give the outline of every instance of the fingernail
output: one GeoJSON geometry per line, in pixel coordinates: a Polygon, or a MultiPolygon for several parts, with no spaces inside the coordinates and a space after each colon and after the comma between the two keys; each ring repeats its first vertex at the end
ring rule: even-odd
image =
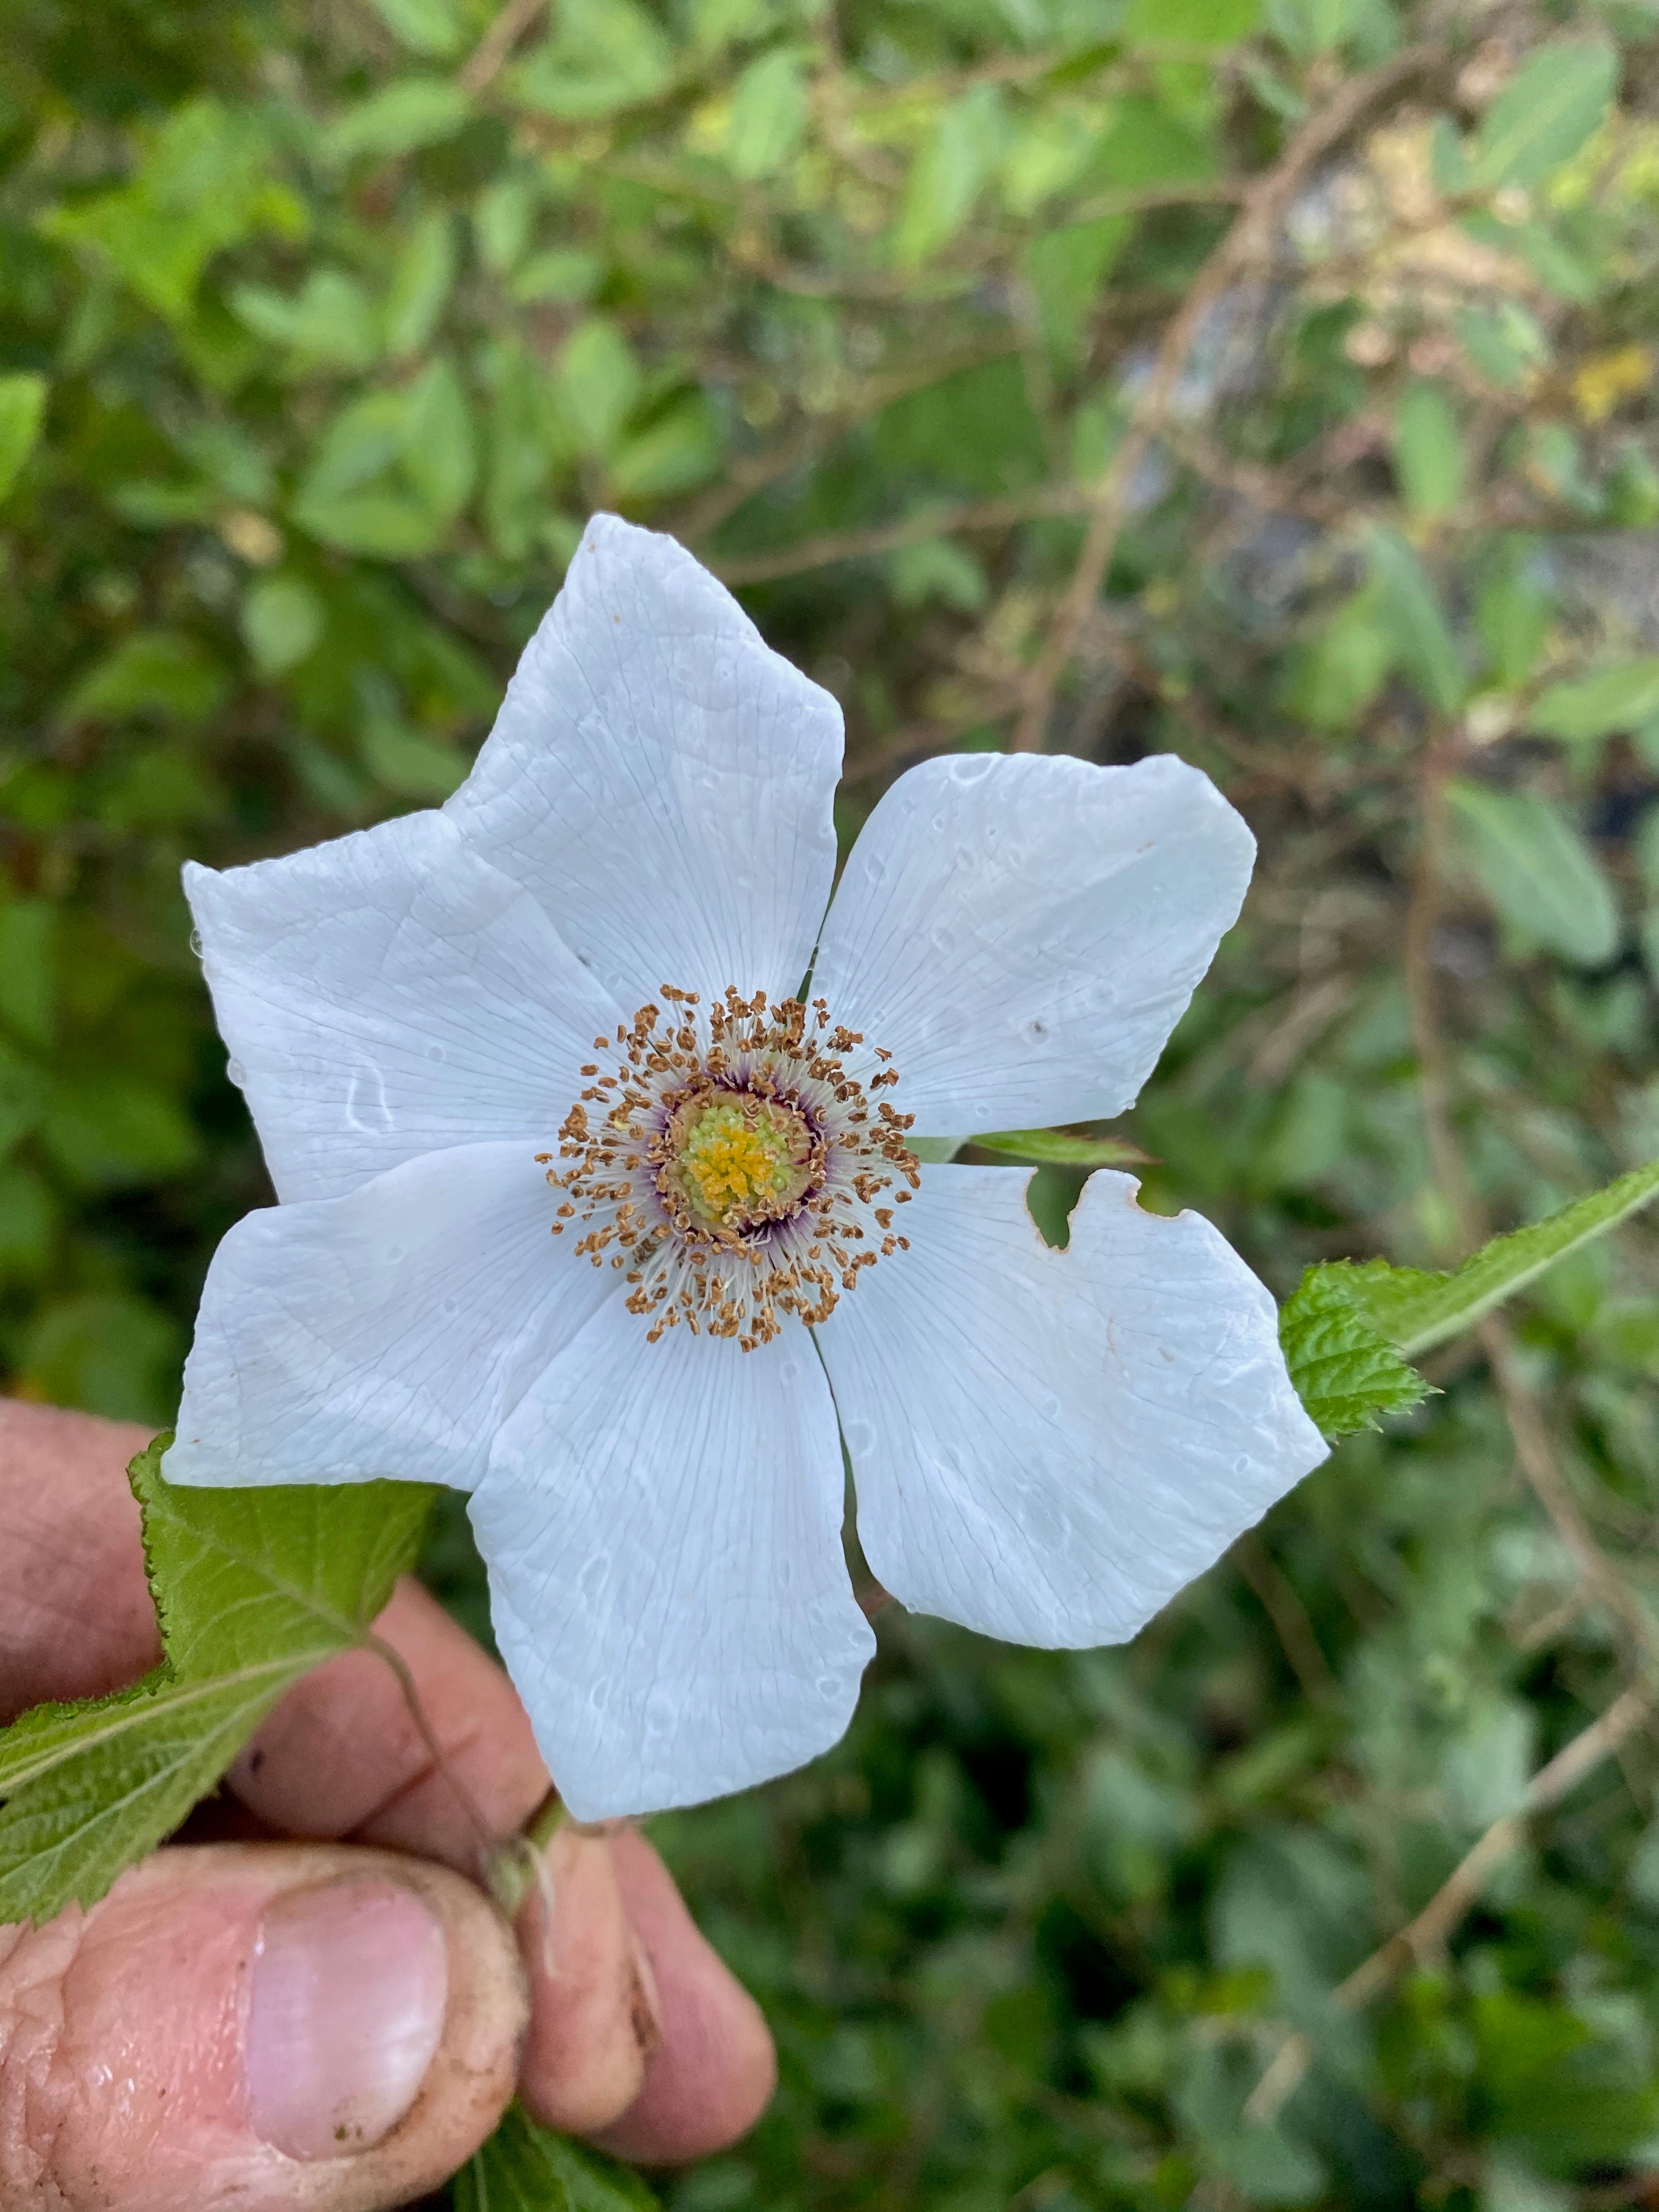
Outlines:
{"type": "Polygon", "coordinates": [[[285,1893],[264,1914],[252,1971],[244,2048],[251,2123],[261,2139],[295,2160],[315,2160],[366,2149],[386,2136],[413,2104],[441,2039],[449,1987],[444,1929],[416,1893],[391,1880],[340,1881],[285,1893]]]}

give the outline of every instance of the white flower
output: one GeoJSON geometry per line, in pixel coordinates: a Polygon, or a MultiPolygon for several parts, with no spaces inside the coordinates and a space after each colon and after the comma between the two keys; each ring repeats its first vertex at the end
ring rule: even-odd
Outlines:
{"type": "Polygon", "coordinates": [[[1114,1115],[1131,1103],[1242,902],[1255,852],[1248,829],[1202,775],[1170,757],[1106,769],[1069,758],[968,755],[930,760],[898,780],[868,820],[831,904],[842,718],[833,700],[770,651],[728,594],[672,541],[601,516],[520,665],[473,774],[449,803],[279,860],[186,876],[216,1008],[282,1202],[231,1231],[208,1276],[167,1479],[231,1486],[403,1477],[468,1488],[501,1649],[571,1811],[585,1820],[696,1802],[787,1771],[834,1742],[848,1723],[873,1642],[843,1565],[843,1437],[856,1481],[862,1547],[880,1582],[908,1606],[1027,1644],[1083,1647],[1127,1638],[1324,1455],[1284,1370],[1271,1297],[1205,1220],[1145,1214],[1122,1174],[1090,1179],[1062,1252],[1044,1247],[1027,1212],[1025,1170],[913,1163],[904,1139],[1114,1115]]]}

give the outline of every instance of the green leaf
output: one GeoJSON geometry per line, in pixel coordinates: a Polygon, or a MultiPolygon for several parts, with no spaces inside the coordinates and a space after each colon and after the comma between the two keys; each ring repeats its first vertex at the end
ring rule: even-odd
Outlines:
{"type": "Polygon", "coordinates": [[[1109,271],[1133,226],[1129,216],[1112,216],[1043,231],[1030,241],[1024,254],[1024,270],[1036,300],[1045,339],[1058,354],[1071,355],[1078,349],[1109,271]]]}
{"type": "Polygon", "coordinates": [[[0,904],[0,1020],[30,1044],[44,1047],[50,1043],[58,999],[58,943],[59,909],[52,901],[27,896],[9,899],[0,904]]]}
{"type": "Polygon", "coordinates": [[[1592,739],[1642,726],[1659,714],[1659,656],[1646,655],[1611,665],[1585,677],[1547,686],[1534,705],[1527,726],[1538,734],[1571,742],[1592,739]]]}
{"type": "Polygon", "coordinates": [[[1659,1194],[1659,1161],[1655,1161],[1570,1204],[1543,1221],[1493,1239],[1454,1271],[1441,1273],[1394,1267],[1383,1261],[1324,1263],[1310,1268],[1280,1315],[1280,1338],[1293,1383],[1321,1432],[1334,1438],[1376,1424],[1380,1416],[1407,1410],[1427,1395],[1429,1387],[1408,1363],[1464,1329],[1539,1278],[1549,1267],[1607,1232],[1659,1194]]]}
{"type": "Polygon", "coordinates": [[[430,1486],[386,1480],[308,1486],[208,1488],[167,1484],[160,1469],[170,1437],[163,1436],[136,1460],[130,1474],[143,1514],[147,1563],[167,1658],[178,1672],[193,1679],[276,1659],[304,1669],[358,1641],[417,1552],[434,1492],[430,1486]]]}
{"type": "Polygon", "coordinates": [[[605,264],[598,255],[580,247],[551,248],[532,254],[514,274],[509,288],[514,301],[529,305],[552,299],[584,305],[597,294],[605,277],[605,264]]]}
{"type": "Polygon", "coordinates": [[[170,1437],[161,1436],[133,1462],[130,1476],[142,1510],[147,1567],[162,1631],[165,1661],[149,1678],[113,1698],[35,1709],[0,1735],[0,1922],[48,1917],[70,1902],[93,1903],[125,1868],[149,1852],[215,1784],[267,1711],[293,1682],[324,1660],[357,1644],[418,1551],[433,1493],[426,1486],[392,1483],[216,1490],[169,1486],[159,1471],[170,1437]]]}
{"type": "Polygon", "coordinates": [[[325,156],[343,165],[363,158],[383,160],[397,158],[453,137],[469,118],[471,105],[465,92],[454,81],[434,77],[411,77],[384,86],[337,118],[323,136],[325,156]]]}
{"type": "Polygon", "coordinates": [[[48,1097],[46,1084],[38,1068],[0,1040],[0,1158],[3,1158],[40,1121],[48,1097]]]}
{"type": "Polygon", "coordinates": [[[1506,1298],[1525,1287],[1556,1261],[1615,1227],[1659,1194],[1659,1162],[1655,1160],[1566,1206],[1542,1221],[1492,1240],[1449,1274],[1388,1268],[1378,1261],[1356,1272],[1367,1278],[1361,1297],[1369,1319],[1409,1356],[1416,1357],[1468,1327],[1506,1298]]]}
{"type": "Polygon", "coordinates": [[[975,1146],[1017,1160],[1042,1165],[1123,1168],[1154,1164],[1153,1157],[1128,1140],[1071,1132],[1064,1129],[1031,1129],[975,1134],[965,1140],[975,1146]]]}
{"type": "Polygon", "coordinates": [[[233,288],[228,302],[237,319],[255,335],[291,349],[297,366],[324,365],[346,369],[362,369],[375,359],[380,340],[374,309],[361,285],[340,270],[324,269],[312,271],[299,293],[289,297],[267,287],[247,283],[233,288]]]}
{"type": "Polygon", "coordinates": [[[447,213],[435,210],[416,225],[398,258],[383,309],[386,348],[394,361],[421,351],[431,338],[452,289],[458,264],[454,222],[447,213]]]}
{"type": "Polygon", "coordinates": [[[172,1095],[151,1084],[114,1070],[56,1084],[42,1132],[49,1152],[70,1179],[88,1188],[113,1189],[180,1174],[197,1162],[201,1149],[196,1130],[172,1095]]]}
{"type": "Polygon", "coordinates": [[[1360,1271],[1340,1263],[1310,1267],[1279,1316],[1279,1337],[1291,1382],[1310,1416],[1324,1436],[1333,1440],[1380,1424],[1381,1417],[1407,1412],[1430,1394],[1430,1387],[1369,1319],[1351,1291],[1348,1279],[1360,1271]]]}
{"type": "Polygon", "coordinates": [[[1585,967],[1603,967],[1616,955],[1620,934],[1619,909],[1611,884],[1595,852],[1559,806],[1538,793],[1497,789],[1464,779],[1455,779],[1446,787],[1465,856],[1495,908],[1519,939],[1585,967]]]}
{"type": "Polygon", "coordinates": [[[476,477],[477,454],[466,394],[453,364],[441,358],[432,361],[407,392],[402,429],[402,461],[406,474],[431,514],[446,525],[455,519],[468,501],[476,477]]]}
{"type": "Polygon", "coordinates": [[[297,577],[276,575],[256,579],[245,592],[240,611],[240,630],[258,673],[268,678],[279,675],[307,659],[320,641],[325,627],[325,609],[315,592],[297,577]]]}
{"type": "Polygon", "coordinates": [[[453,2183],[456,2212],[658,2212],[659,2201],[637,2174],[589,2148],[554,2134],[535,2124],[516,2103],[453,2183]]]}
{"type": "Polygon", "coordinates": [[[465,38],[465,24],[456,0],[371,0],[372,7],[394,38],[408,50],[437,58],[447,58],[459,51],[465,38]]]}
{"type": "Polygon", "coordinates": [[[1322,632],[1303,647],[1293,665],[1283,702],[1288,712],[1316,728],[1337,730],[1352,726],[1375,696],[1388,674],[1394,655],[1394,642],[1385,622],[1380,595],[1372,586],[1352,596],[1335,613],[1322,632]]]}
{"type": "Polygon", "coordinates": [[[1463,491],[1463,456],[1462,434],[1457,418],[1442,386],[1424,379],[1408,384],[1397,406],[1395,421],[1394,458],[1406,504],[1414,515],[1442,515],[1457,507],[1463,491]]]}
{"type": "Polygon", "coordinates": [[[1485,113],[1475,140],[1473,181],[1476,189],[1535,185],[1577,152],[1605,120],[1618,82],[1618,58],[1611,46],[1600,41],[1556,40],[1538,48],[1521,67],[1485,113]]]}
{"type": "Polygon", "coordinates": [[[46,377],[28,372],[19,372],[0,376],[0,501],[9,496],[38,440],[44,416],[48,386],[46,377]]]}
{"type": "Polygon", "coordinates": [[[88,1906],[102,1896],[120,1873],[165,1838],[213,1788],[278,1696],[298,1678],[298,1669],[273,1662],[202,1682],[179,1681],[164,1667],[130,1690],[99,1703],[37,1707],[0,1734],[0,1922],[46,1921],[73,1901],[88,1906]]]}
{"type": "Polygon", "coordinates": [[[1003,149],[1006,129],[1005,105],[998,87],[982,84],[949,104],[939,113],[931,136],[913,166],[895,239],[894,255],[900,266],[915,267],[935,254],[961,230],[1003,149]]]}
{"type": "Polygon", "coordinates": [[[293,228],[295,205],[267,183],[269,153],[264,132],[250,112],[206,98],[191,102],[167,119],[137,176],[125,186],[45,213],[39,224],[46,235],[87,252],[110,268],[139,298],[173,322],[188,316],[203,270],[213,254],[261,228],[293,228]]]}
{"type": "Polygon", "coordinates": [[[61,713],[66,721],[118,720],[138,714],[152,714],[193,724],[207,720],[222,702],[228,685],[224,672],[214,665],[193,639],[179,632],[156,629],[133,632],[81,678],[64,702],[61,713]]]}
{"type": "Polygon", "coordinates": [[[1256,26],[1261,13],[1260,0],[1131,0],[1121,27],[1124,37],[1135,43],[1219,47],[1248,37],[1256,26]]]}
{"type": "Polygon", "coordinates": [[[579,326],[566,343],[559,364],[559,388],[563,404],[584,451],[601,455],[607,452],[635,404],[643,381],[640,368],[628,343],[614,323],[604,317],[592,317],[579,326]]]}
{"type": "Polygon", "coordinates": [[[90,1291],[48,1302],[38,1310],[22,1334],[17,1364],[25,1388],[42,1401],[71,1407],[109,1419],[135,1420],[152,1427],[176,1401],[178,1373],[185,1346],[178,1322],[147,1299],[125,1291],[90,1291]]]}
{"type": "Polygon", "coordinates": [[[785,47],[766,53],[748,65],[735,80],[725,158],[734,174],[744,179],[756,179],[779,171],[796,151],[805,134],[807,115],[805,69],[799,53],[785,47]]]}
{"type": "Polygon", "coordinates": [[[1480,587],[1475,606],[1476,627],[1489,659],[1492,676],[1500,686],[1516,686],[1527,681],[1543,650],[1553,611],[1553,601],[1538,574],[1533,549],[1523,541],[1508,547],[1480,587]]]}
{"type": "Polygon", "coordinates": [[[638,433],[625,438],[611,456],[610,481],[613,492],[625,498],[663,497],[687,490],[716,474],[724,453],[720,419],[705,396],[700,392],[688,395],[638,433]]]}
{"type": "Polygon", "coordinates": [[[1412,547],[1395,532],[1378,527],[1370,532],[1369,548],[1372,580],[1378,592],[1380,615],[1392,643],[1396,663],[1431,705],[1443,714],[1455,713],[1465,694],[1465,678],[1453,640],[1431,584],[1412,547]]]}
{"type": "Polygon", "coordinates": [[[390,717],[377,717],[369,721],[360,735],[359,749],[365,765],[381,785],[402,797],[432,802],[448,799],[465,779],[471,763],[452,744],[421,732],[390,717]]]}
{"type": "Polygon", "coordinates": [[[672,51],[658,22],[633,0],[563,0],[558,12],[558,30],[515,74],[519,93],[526,101],[562,119],[578,120],[599,117],[654,98],[668,83],[672,70],[672,51]]]}

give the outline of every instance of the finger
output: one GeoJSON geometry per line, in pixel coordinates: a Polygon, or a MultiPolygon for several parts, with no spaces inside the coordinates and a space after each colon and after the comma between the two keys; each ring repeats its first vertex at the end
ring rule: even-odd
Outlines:
{"type": "MultiPolygon", "coordinates": [[[[421,1852],[477,1875],[488,1848],[523,1824],[550,1786],[524,1711],[504,1673],[416,1583],[404,1583],[375,1628],[403,1661],[427,1723],[417,1728],[400,1680],[384,1660],[368,1651],[348,1654],[318,1670],[290,1693],[241,1754],[229,1778],[238,1796],[263,1822],[288,1833],[345,1838],[421,1852]]],[[[519,1924],[531,1971],[532,2014],[522,2075],[526,2105],[549,2125],[585,2133],[612,2123],[638,2096],[655,2031],[638,1957],[605,1839],[563,1829],[547,1857],[551,1922],[539,1896],[528,1899],[519,1924]]]]}
{"type": "Polygon", "coordinates": [[[593,2133],[615,2122],[637,2100],[644,2083],[647,2057],[659,2041],[649,1972],[623,1909],[608,1840],[567,1828],[556,1836],[545,1856],[547,1881],[541,1894],[532,1893],[520,1917],[519,1933],[531,1973],[532,2023],[521,2064],[521,2095],[527,2108],[544,2124],[567,2132],[593,2133]]]}
{"type": "MultiPolygon", "coordinates": [[[[532,2019],[520,2085],[526,2107],[550,2126],[597,2134],[637,2105],[641,2156],[672,2159],[742,2134],[769,2096],[775,2063],[762,2015],[696,1929],[655,1854],[627,1831],[607,1840],[565,1829],[548,1856],[553,1908],[550,1930],[534,1899],[520,1920],[531,1969],[532,2019]],[[738,2069],[732,2081],[715,2078],[728,2063],[738,2069]]],[[[389,1667],[368,1653],[346,1655],[309,1676],[266,1723],[232,1771],[233,1787],[260,1819],[289,1832],[329,1833],[424,1852],[475,1872],[480,1840],[455,1784],[482,1813],[493,1837],[510,1833],[541,1801],[550,1785],[521,1705],[503,1673],[417,1584],[405,1583],[375,1626],[404,1659],[442,1759],[436,1762],[389,1667]]]]}
{"type": "Polygon", "coordinates": [[[385,1659],[369,1650],[346,1653],[307,1677],[284,1699],[237,1760],[228,1780],[238,1796],[264,1822],[291,1835],[344,1838],[414,1850],[475,1874],[489,1846],[522,1824],[550,1786],[526,1714],[504,1673],[419,1584],[406,1577],[374,1626],[377,1636],[403,1660],[425,1725],[417,1723],[403,1682],[385,1659]]]}
{"type": "Polygon", "coordinates": [[[604,2148],[625,2159],[647,2163],[678,2163],[708,2155],[737,2140],[761,2117],[776,2086],[776,2061],[771,2038],[759,2007],[726,1969],[693,1923],[672,1880],[651,1845],[632,1831],[617,1830],[610,1841],[624,1907],[652,1967],[660,2039],[646,2063],[644,2083],[638,2098],[619,2121],[597,2137],[604,2148]]]}
{"type": "Polygon", "coordinates": [[[149,1440],[149,1431],[11,1400],[0,1399],[0,1724],[35,1702],[104,1694],[142,1675],[160,1656],[156,1622],[143,1571],[137,1507],[125,1477],[125,1465],[149,1440]]]}
{"type": "Polygon", "coordinates": [[[127,1875],[91,1912],[69,1911],[40,1929],[0,1929],[0,2204],[33,2212],[215,2212],[234,2202],[274,2212],[381,2212],[441,2183],[489,2133],[510,2094],[527,2008],[520,1962],[509,1931],[485,1898],[452,1872],[386,1854],[293,1845],[237,1845],[166,1851],[127,1875]]]}

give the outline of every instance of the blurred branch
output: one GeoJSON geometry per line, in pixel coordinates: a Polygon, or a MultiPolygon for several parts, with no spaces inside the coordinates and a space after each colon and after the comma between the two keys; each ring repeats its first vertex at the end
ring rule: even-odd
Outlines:
{"type": "Polygon", "coordinates": [[[491,84],[507,62],[518,42],[545,9],[547,0],[507,0],[459,74],[457,82],[468,95],[477,98],[491,84]]]}
{"type": "Polygon", "coordinates": [[[844,561],[874,556],[955,532],[1000,529],[1044,516],[1072,514],[1084,511],[1087,494],[1074,483],[1064,482],[999,500],[968,501],[927,509],[895,521],[857,530],[824,532],[775,553],[711,559],[709,564],[726,584],[741,586],[798,574],[844,561]]]}
{"type": "Polygon", "coordinates": [[[1194,343],[1217,301],[1254,259],[1269,253],[1273,235],[1307,176],[1375,104],[1440,58],[1439,48],[1419,45],[1353,79],[1294,136],[1278,162],[1249,186],[1236,221],[1204,265],[1165,331],[1152,376],[1137,400],[1133,418],[1098,489],[1090,527],[1074,574],[1056,610],[1048,636],[1030,671],[1024,708],[1012,740],[1015,750],[1040,750],[1055,690],[1102,590],[1127,513],[1133,483],[1166,417],[1194,343]]]}
{"type": "Polygon", "coordinates": [[[1336,1679],[1324,1655],[1303,1601],[1277,1563],[1256,1529],[1250,1529],[1235,1544],[1233,1556],[1243,1577],[1270,1620],[1290,1664],[1305,1695],[1316,1703],[1327,1703],[1339,1692],[1336,1679]]]}
{"type": "Polygon", "coordinates": [[[818,456],[823,447],[896,400],[959,372],[1018,352],[1015,341],[991,346],[965,349],[913,369],[869,382],[847,405],[801,424],[779,444],[731,464],[719,482],[678,514],[656,525],[690,545],[713,531],[759,490],[818,456]]]}
{"type": "MultiPolygon", "coordinates": [[[[1629,1686],[1600,1717],[1573,1739],[1530,1779],[1520,1808],[1491,1824],[1420,1911],[1370,1955],[1332,1992],[1328,2003],[1339,2014],[1357,2011],[1382,1992],[1405,1967],[1435,1954],[1477,1899],[1488,1874],[1522,1840],[1528,1819],[1555,1805],[1655,1712],[1656,1693],[1645,1683],[1629,1686]]],[[[1303,2080],[1315,2053],[1306,2036],[1297,2030],[1286,2037],[1243,2106],[1243,2117],[1253,2124],[1269,2124],[1303,2080]]]]}

